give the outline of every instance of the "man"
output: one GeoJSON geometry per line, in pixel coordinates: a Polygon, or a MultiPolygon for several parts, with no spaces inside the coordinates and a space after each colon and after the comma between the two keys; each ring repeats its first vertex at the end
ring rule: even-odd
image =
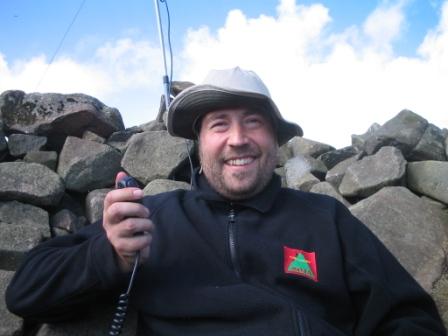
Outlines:
{"type": "MultiPolygon", "coordinates": [[[[201,169],[193,176],[195,188],[190,191],[176,191],[143,198],[142,204],[133,202],[142,198],[142,190],[131,188],[113,190],[105,199],[102,225],[95,223],[79,234],[53,239],[31,251],[23,265],[17,272],[7,292],[7,304],[12,311],[27,318],[43,321],[54,321],[71,315],[80,307],[95,299],[101,293],[124,287],[138,252],[142,256],[130,302],[139,312],[139,335],[148,335],[445,335],[445,331],[432,300],[367,228],[349,213],[344,206],[330,197],[282,188],[279,177],[273,173],[276,164],[278,147],[296,135],[302,135],[301,127],[283,120],[267,89],[256,73],[235,68],[230,70],[212,71],[202,84],[193,86],[180,93],[171,104],[168,116],[168,130],[172,135],[198,140],[201,169]]],[[[119,173],[117,180],[124,178],[124,173],[119,173]]]]}

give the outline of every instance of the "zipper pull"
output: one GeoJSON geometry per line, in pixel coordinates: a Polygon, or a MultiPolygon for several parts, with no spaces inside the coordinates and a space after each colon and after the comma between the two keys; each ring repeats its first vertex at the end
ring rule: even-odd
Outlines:
{"type": "Polygon", "coordinates": [[[230,210],[228,217],[229,218],[229,222],[234,223],[235,223],[235,209],[234,211],[233,206],[230,210]]]}

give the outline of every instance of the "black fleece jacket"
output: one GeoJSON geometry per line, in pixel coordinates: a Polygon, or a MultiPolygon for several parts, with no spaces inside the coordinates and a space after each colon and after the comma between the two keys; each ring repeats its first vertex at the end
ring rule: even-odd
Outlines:
{"type": "MultiPolygon", "coordinates": [[[[201,175],[193,191],[175,191],[145,198],[144,203],[150,210],[152,219],[156,226],[149,260],[140,266],[130,302],[139,312],[138,335],[300,335],[305,336],[336,335],[446,335],[445,330],[431,298],[402,267],[375,236],[342,205],[331,197],[282,188],[278,176],[274,177],[262,193],[247,201],[229,202],[214,192],[201,175]]],[[[128,275],[119,272],[113,251],[99,222],[74,235],[54,238],[30,251],[7,289],[6,300],[10,311],[29,319],[52,322],[67,318],[102,294],[125,288],[128,275]]]]}

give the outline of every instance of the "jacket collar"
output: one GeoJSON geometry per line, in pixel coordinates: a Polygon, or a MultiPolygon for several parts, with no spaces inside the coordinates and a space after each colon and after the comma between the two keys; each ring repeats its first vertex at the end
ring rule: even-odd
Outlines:
{"type": "Polygon", "coordinates": [[[199,193],[200,197],[207,201],[223,202],[237,206],[252,208],[260,212],[265,213],[272,207],[281,188],[281,180],[279,176],[274,173],[268,185],[259,193],[249,199],[234,201],[227,199],[216,192],[209,184],[204,174],[200,174],[198,170],[196,170],[193,179],[193,185],[195,190],[199,193]]]}

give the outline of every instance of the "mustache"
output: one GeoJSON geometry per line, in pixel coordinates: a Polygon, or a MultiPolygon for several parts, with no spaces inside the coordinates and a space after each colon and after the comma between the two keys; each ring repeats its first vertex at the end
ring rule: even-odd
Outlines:
{"type": "Polygon", "coordinates": [[[242,146],[236,147],[229,149],[224,150],[222,154],[221,152],[220,158],[225,160],[238,158],[251,156],[249,157],[257,157],[261,155],[260,150],[251,146],[248,144],[242,146]]]}

